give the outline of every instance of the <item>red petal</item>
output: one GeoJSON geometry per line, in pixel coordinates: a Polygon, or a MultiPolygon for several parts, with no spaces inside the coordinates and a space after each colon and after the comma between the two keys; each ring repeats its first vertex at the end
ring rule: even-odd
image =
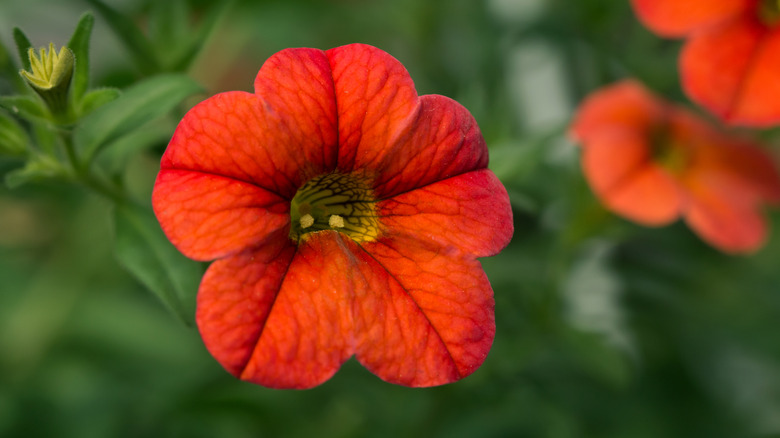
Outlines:
{"type": "Polygon", "coordinates": [[[729,123],[756,126],[767,126],[780,122],[780,83],[777,79],[777,73],[780,69],[780,29],[768,30],[754,18],[746,15],[743,19],[731,22],[728,26],[724,26],[693,36],[686,45],[681,56],[681,70],[683,87],[692,99],[729,123]]]}
{"type": "Polygon", "coordinates": [[[389,235],[405,234],[442,247],[453,247],[476,257],[495,255],[508,244],[513,232],[512,213],[505,188],[490,170],[484,169],[459,175],[394,197],[378,203],[378,213],[389,235]]]}
{"type": "Polygon", "coordinates": [[[176,170],[161,170],[155,184],[152,199],[153,206],[158,219],[169,240],[186,256],[199,260],[212,260],[243,249],[263,241],[272,233],[286,227],[289,222],[289,203],[276,195],[251,184],[211,174],[176,170]]]}
{"type": "Polygon", "coordinates": [[[571,132],[575,140],[587,143],[590,136],[599,135],[606,130],[626,130],[638,133],[642,132],[649,133],[653,127],[663,119],[667,107],[658,99],[637,82],[632,80],[625,80],[597,91],[588,96],[581,105],[571,127],[571,132]]]}
{"type": "Polygon", "coordinates": [[[627,218],[644,225],[655,226],[666,224],[676,219],[679,214],[682,202],[678,186],[669,175],[651,160],[649,148],[645,139],[634,133],[615,131],[592,137],[583,149],[582,165],[586,177],[597,196],[613,211],[627,218]]]}
{"type": "Polygon", "coordinates": [[[362,275],[367,279],[367,289],[356,297],[355,333],[357,337],[356,358],[371,371],[386,381],[409,386],[431,386],[445,384],[469,375],[483,363],[492,344],[495,332],[493,292],[479,262],[461,257],[457,253],[426,245],[419,241],[402,238],[395,238],[361,244],[362,253],[358,253],[362,275]]]}
{"type": "Polygon", "coordinates": [[[203,340],[208,350],[230,373],[239,376],[246,366],[259,338],[295,252],[295,248],[285,235],[283,239],[274,239],[256,250],[216,261],[208,269],[202,280],[197,299],[197,310],[196,319],[203,340]]]}
{"type": "Polygon", "coordinates": [[[385,150],[386,154],[377,167],[378,176],[375,186],[376,196],[381,199],[470,171],[487,167],[488,161],[488,151],[478,126],[472,115],[462,105],[446,97],[435,95],[427,95],[420,98],[420,110],[410,126],[411,130],[408,135],[385,150]]]}
{"type": "Polygon", "coordinates": [[[707,181],[697,175],[693,174],[687,180],[686,185],[691,194],[691,198],[684,218],[691,228],[703,239],[722,251],[730,253],[747,253],[755,251],[767,240],[767,226],[756,205],[748,199],[740,198],[734,191],[727,187],[717,187],[713,185],[713,181],[707,181]]]}
{"type": "Polygon", "coordinates": [[[304,182],[315,175],[331,171],[335,166],[337,142],[336,108],[332,81],[327,58],[322,51],[311,49],[289,49],[276,54],[268,59],[258,74],[255,84],[258,95],[241,92],[221,93],[206,100],[193,108],[180,123],[161,162],[162,169],[192,170],[220,175],[252,183],[289,200],[304,182]]]}
{"type": "Polygon", "coordinates": [[[378,169],[387,157],[395,152],[392,147],[402,135],[406,133],[418,107],[417,94],[410,76],[401,63],[385,52],[371,46],[360,44],[346,45],[326,51],[331,65],[338,109],[339,143],[338,167],[345,173],[364,168],[378,169]]]}
{"type": "Polygon", "coordinates": [[[281,250],[266,248],[215,262],[205,276],[199,292],[198,307],[198,322],[204,341],[212,354],[227,370],[243,379],[268,387],[301,389],[316,386],[330,378],[353,352],[354,346],[351,308],[355,286],[356,261],[349,249],[356,245],[336,232],[326,231],[312,234],[295,251],[289,241],[281,250]]]}
{"type": "Polygon", "coordinates": [[[682,35],[720,23],[741,12],[754,7],[755,0],[632,0],[632,4],[637,15],[644,25],[660,35],[673,37],[682,35]]]}

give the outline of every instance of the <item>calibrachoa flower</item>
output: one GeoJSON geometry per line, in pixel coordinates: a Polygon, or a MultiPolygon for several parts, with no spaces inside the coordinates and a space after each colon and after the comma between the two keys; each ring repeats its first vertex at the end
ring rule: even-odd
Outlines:
{"type": "Polygon", "coordinates": [[[266,61],[254,81],[255,93],[229,92],[216,95],[195,106],[181,121],[163,157],[153,193],[153,206],[166,236],[186,255],[197,260],[216,260],[207,271],[199,288],[196,319],[207,350],[232,374],[267,387],[308,388],[328,380],[351,355],[385,381],[410,386],[430,386],[452,382],[470,374],[483,363],[495,337],[494,304],[491,286],[476,258],[497,254],[508,242],[514,230],[507,192],[487,166],[488,152],[476,122],[466,109],[449,98],[435,95],[417,96],[412,80],[402,65],[388,54],[370,46],[355,44],[324,51],[304,48],[283,50],[266,61]]]}
{"type": "Polygon", "coordinates": [[[780,0],[632,0],[635,11],[642,22],[649,28],[660,35],[670,37],[689,37],[680,58],[680,67],[683,86],[690,98],[729,123],[756,126],[766,126],[780,123],[780,0]]]}
{"type": "Polygon", "coordinates": [[[583,102],[573,123],[572,134],[582,146],[582,164],[585,175],[595,193],[609,209],[640,224],[654,226],[668,224],[681,216],[701,238],[723,251],[733,253],[750,252],[762,245],[767,235],[767,225],[760,211],[762,202],[780,202],[780,177],[769,156],[758,146],[749,140],[724,133],[684,109],[660,100],[635,81],[624,81],[595,92],[583,102]]]}

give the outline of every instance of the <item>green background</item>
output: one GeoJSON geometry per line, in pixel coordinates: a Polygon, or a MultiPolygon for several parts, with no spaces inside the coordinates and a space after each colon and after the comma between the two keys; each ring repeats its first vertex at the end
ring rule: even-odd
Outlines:
{"type": "MultiPolygon", "coordinates": [[[[780,437],[780,241],[777,210],[768,212],[774,233],[758,254],[738,257],[723,255],[702,242],[680,223],[661,229],[642,228],[609,214],[597,203],[580,173],[578,149],[567,140],[566,128],[579,101],[592,90],[626,77],[635,77],[665,97],[689,106],[679,87],[676,59],[681,43],[655,37],[638,23],[627,1],[613,0],[302,0],[237,2],[218,26],[189,73],[211,92],[252,89],[253,77],[266,58],[285,47],[331,47],[356,42],[372,44],[396,56],[410,72],[420,94],[444,94],[461,102],[474,114],[491,149],[491,166],[509,190],[515,213],[515,235],[509,247],[499,255],[482,261],[495,290],[497,330],[494,346],[482,368],[464,380],[438,388],[410,389],[385,383],[351,360],[323,386],[305,391],[271,390],[233,379],[206,352],[195,329],[184,326],[114,260],[110,204],[93,194],[59,183],[31,184],[12,190],[0,187],[0,436],[123,437],[398,437],[780,437]]],[[[11,29],[19,25],[37,46],[65,43],[87,3],[78,1],[0,1],[0,40],[12,48],[11,29]]],[[[103,18],[97,14],[91,50],[93,86],[128,86],[143,76],[103,18]]],[[[148,199],[164,143],[127,161],[127,183],[139,198],[148,199]]],[[[145,25],[151,2],[127,0],[108,3],[145,25]]],[[[20,166],[20,162],[0,157],[0,175],[20,166]]],[[[771,152],[777,153],[775,132],[765,131],[771,152]]],[[[210,2],[194,2],[195,20],[210,2]]],[[[10,92],[9,78],[0,78],[0,93],[10,92]]]]}

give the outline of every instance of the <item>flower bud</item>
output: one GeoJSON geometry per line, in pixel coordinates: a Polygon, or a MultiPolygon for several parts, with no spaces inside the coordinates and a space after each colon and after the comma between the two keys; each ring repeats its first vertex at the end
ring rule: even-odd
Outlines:
{"type": "Polygon", "coordinates": [[[23,79],[43,98],[53,115],[61,115],[67,113],[69,88],[74,70],[74,55],[68,47],[62,47],[58,54],[52,42],[47,50],[42,47],[37,55],[34,49],[30,48],[28,54],[31,66],[30,72],[21,69],[20,73],[23,79]]]}

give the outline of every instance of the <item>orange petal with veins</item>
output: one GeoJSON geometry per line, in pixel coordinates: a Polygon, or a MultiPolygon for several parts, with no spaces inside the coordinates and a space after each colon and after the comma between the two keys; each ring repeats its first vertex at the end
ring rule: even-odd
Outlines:
{"type": "Polygon", "coordinates": [[[355,314],[356,358],[368,369],[386,381],[414,387],[439,385],[452,382],[473,373],[484,361],[492,344],[495,333],[493,292],[479,262],[462,256],[460,252],[443,249],[420,240],[394,236],[379,241],[361,244],[357,254],[361,274],[366,278],[367,289],[356,297],[355,314]]]}
{"type": "Polygon", "coordinates": [[[225,256],[252,246],[264,240],[273,233],[282,229],[286,230],[289,223],[289,202],[270,192],[248,183],[229,178],[197,172],[177,170],[161,170],[156,180],[152,201],[155,212],[167,237],[182,253],[193,259],[205,261],[225,256]]]}
{"type": "Polygon", "coordinates": [[[444,248],[451,247],[476,257],[490,256],[496,254],[508,244],[513,232],[512,214],[506,190],[494,174],[488,168],[466,173],[407,192],[378,203],[377,212],[382,218],[382,224],[388,235],[402,235],[413,236],[421,241],[433,243],[444,248]]]}

